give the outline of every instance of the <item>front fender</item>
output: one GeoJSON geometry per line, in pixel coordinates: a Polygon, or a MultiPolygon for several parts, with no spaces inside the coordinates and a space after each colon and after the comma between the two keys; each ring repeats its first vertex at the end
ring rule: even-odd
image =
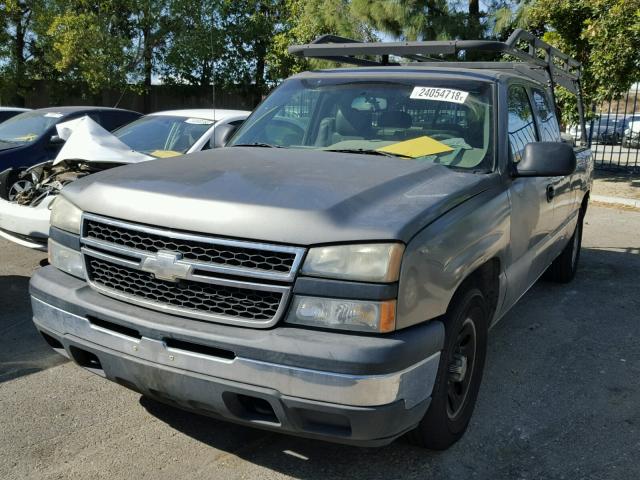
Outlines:
{"type": "Polygon", "coordinates": [[[421,231],[408,243],[403,259],[399,283],[397,321],[398,328],[404,328],[443,315],[446,311],[453,296],[460,284],[481,265],[493,258],[498,258],[503,269],[507,261],[510,227],[510,207],[506,188],[496,187],[470,199],[447,213],[421,231]]]}

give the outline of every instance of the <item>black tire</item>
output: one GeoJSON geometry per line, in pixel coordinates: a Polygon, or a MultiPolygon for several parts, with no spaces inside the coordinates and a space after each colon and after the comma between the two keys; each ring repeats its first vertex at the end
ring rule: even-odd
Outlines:
{"type": "Polygon", "coordinates": [[[572,281],[576,274],[579,262],[582,239],[583,223],[584,214],[582,209],[579,214],[577,225],[570,240],[561,253],[548,268],[545,274],[545,279],[555,282],[562,283],[568,283],[572,281]]]}
{"type": "Polygon", "coordinates": [[[435,450],[445,450],[459,440],[466,430],[472,415],[476,402],[482,378],[486,354],[488,323],[488,307],[483,293],[474,286],[467,286],[457,294],[445,319],[445,345],[441,355],[430,406],[418,426],[408,434],[408,440],[415,445],[435,450]],[[472,359],[466,361],[466,372],[461,376],[461,355],[473,351],[472,359]],[[464,337],[472,331],[475,336],[473,347],[466,341],[466,348],[459,348],[465,344],[464,337]]]}

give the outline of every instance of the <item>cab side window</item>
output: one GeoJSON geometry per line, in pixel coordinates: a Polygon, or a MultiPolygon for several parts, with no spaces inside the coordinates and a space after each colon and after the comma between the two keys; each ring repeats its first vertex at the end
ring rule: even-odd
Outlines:
{"type": "Polygon", "coordinates": [[[532,97],[538,119],[541,141],[548,142],[556,142],[561,141],[559,125],[553,108],[551,108],[548,98],[543,92],[537,89],[532,89],[532,97]]]}
{"type": "Polygon", "coordinates": [[[534,120],[533,111],[525,88],[521,86],[511,86],[508,91],[508,131],[511,155],[513,163],[517,163],[521,160],[526,144],[538,141],[534,120]]]}

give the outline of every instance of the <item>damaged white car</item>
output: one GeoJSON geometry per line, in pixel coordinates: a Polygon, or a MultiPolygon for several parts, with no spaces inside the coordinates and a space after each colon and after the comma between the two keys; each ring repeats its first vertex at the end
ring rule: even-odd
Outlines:
{"type": "Polygon", "coordinates": [[[87,116],[57,125],[58,136],[66,141],[55,159],[27,168],[20,172],[18,181],[11,181],[13,168],[0,172],[0,236],[27,247],[46,251],[49,228],[50,209],[53,201],[64,186],[84,176],[121,165],[186,154],[224,145],[236,129],[249,115],[249,111],[204,109],[159,112],[145,116],[110,133],[87,116]]]}

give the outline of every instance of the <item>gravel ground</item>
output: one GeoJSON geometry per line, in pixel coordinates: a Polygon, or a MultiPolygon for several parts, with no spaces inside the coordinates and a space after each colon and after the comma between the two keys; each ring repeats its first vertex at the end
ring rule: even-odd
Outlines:
{"type": "Polygon", "coordinates": [[[185,413],[157,403],[86,372],[56,356],[37,335],[29,320],[27,279],[44,256],[0,241],[0,414],[0,479],[187,479],[295,478],[304,479],[353,478],[371,479],[412,478],[447,479],[640,479],[640,381],[640,299],[638,295],[640,262],[640,212],[593,206],[587,214],[580,272],[573,284],[562,286],[542,282],[534,287],[491,333],[485,375],[476,411],[466,436],[448,452],[434,453],[415,448],[400,440],[380,449],[363,449],[329,444],[249,429],[185,413]]]}
{"type": "Polygon", "coordinates": [[[631,199],[640,200],[640,176],[637,174],[618,172],[596,171],[593,188],[593,195],[597,195],[611,197],[619,197],[631,199]]]}

